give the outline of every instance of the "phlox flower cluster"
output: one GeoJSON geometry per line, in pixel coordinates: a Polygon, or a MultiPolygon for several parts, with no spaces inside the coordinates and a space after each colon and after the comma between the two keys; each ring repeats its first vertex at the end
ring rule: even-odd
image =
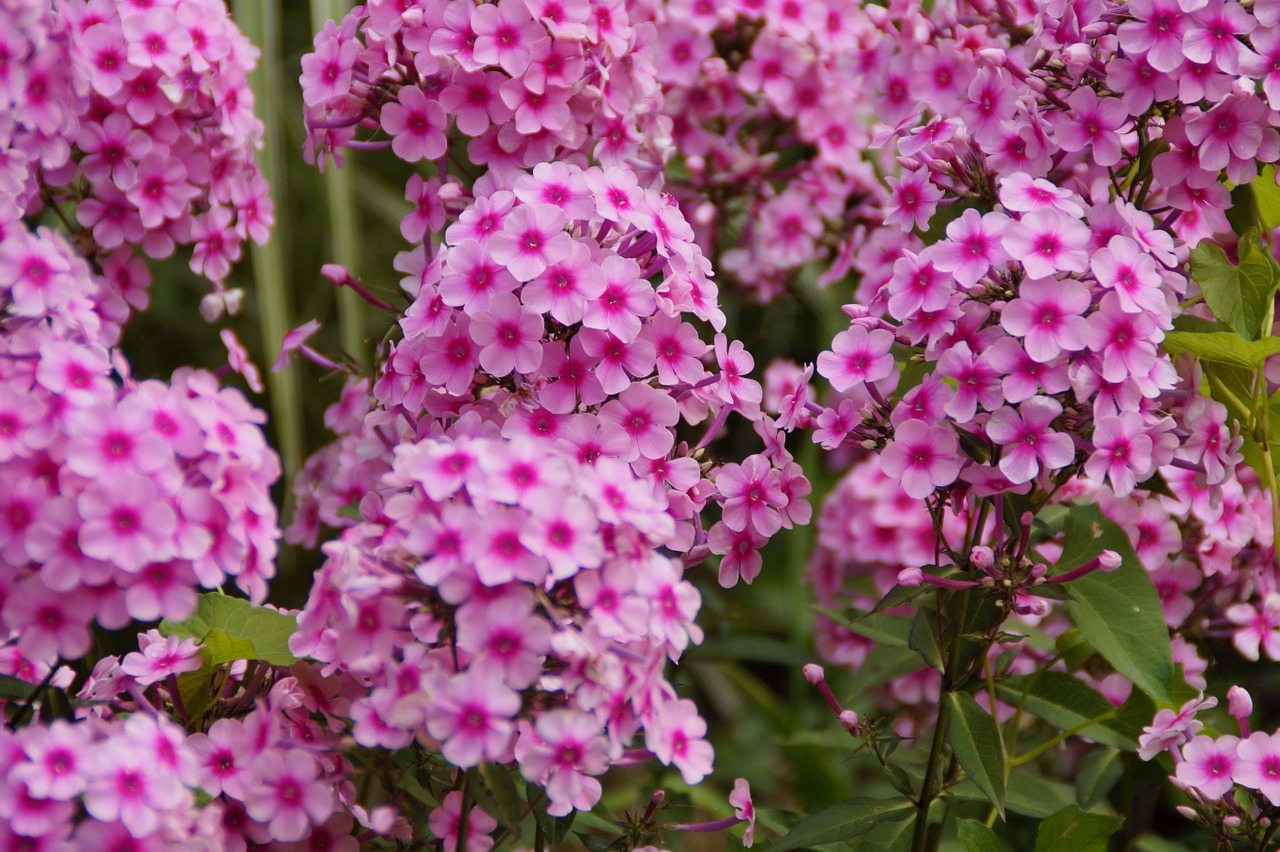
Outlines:
{"type": "Polygon", "coordinates": [[[341,165],[341,148],[364,149],[390,146],[395,155],[408,162],[444,160],[452,138],[466,139],[466,161],[501,175],[580,152],[608,165],[632,164],[652,181],[670,154],[670,121],[653,109],[659,94],[652,58],[653,29],[632,22],[629,4],[616,0],[503,0],[499,3],[374,1],[354,9],[339,23],[330,22],[315,38],[315,50],[303,58],[302,86],[308,126],[307,157],[331,155],[341,165]]]}
{"type": "Polygon", "coordinates": [[[541,164],[504,185],[492,171],[474,184],[474,198],[446,229],[442,246],[428,242],[400,256],[411,303],[374,384],[355,379],[325,419],[342,437],[309,461],[297,486],[299,511],[288,534],[302,541],[317,534],[320,524],[348,528],[327,553],[292,645],[295,651],[367,680],[371,690],[353,701],[354,735],[361,744],[397,749],[417,740],[459,767],[516,762],[526,779],[546,787],[553,815],[593,806],[601,793],[597,777],[615,762],[653,755],[694,783],[711,770],[705,724],[664,678],[664,664],[703,638],[695,619],[702,597],[683,573],[711,553],[722,553],[721,585],[753,580],[760,570],[759,548],[783,527],[807,521],[807,484],[760,405],[763,391],[747,376],[754,364],[741,345],[717,334],[714,347],[704,342],[694,321],[723,325],[707,265],[679,211],[657,191],[641,188],[634,173],[620,168],[541,164]],[[703,452],[734,411],[754,421],[767,448],[737,464],[712,464],[703,452]],[[681,423],[702,424],[703,437],[694,448],[675,434],[681,423]],[[718,509],[719,520],[705,526],[702,515],[718,509]],[[642,731],[645,749],[627,749],[642,731]]]}
{"type": "MultiPolygon", "coordinates": [[[[339,740],[347,731],[347,695],[360,687],[345,676],[321,677],[314,663],[302,662],[288,668],[238,661],[225,668],[213,705],[188,719],[177,676],[202,668],[201,648],[192,640],[152,632],[140,636],[140,651],[100,660],[73,700],[81,704],[76,719],[30,724],[13,731],[0,729],[0,751],[5,757],[5,773],[0,778],[0,840],[6,848],[227,850],[312,848],[354,852],[359,846],[352,830],[404,837],[405,829],[384,807],[369,811],[357,804],[351,764],[342,754],[339,740]]],[[[65,688],[75,675],[64,666],[51,681],[65,688]]]]}
{"type": "Polygon", "coordinates": [[[213,373],[181,367],[168,382],[134,379],[122,354],[109,348],[119,329],[96,312],[110,298],[111,287],[53,231],[12,227],[0,251],[0,416],[0,631],[29,663],[77,659],[89,651],[91,624],[118,629],[132,620],[183,619],[195,608],[195,587],[215,588],[232,579],[256,600],[265,598],[267,578],[273,575],[278,527],[269,488],[280,475],[280,464],[260,430],[265,418],[238,390],[223,388],[213,373]]]}
{"type": "Polygon", "coordinates": [[[146,309],[148,277],[140,273],[134,250],[154,259],[171,256],[178,245],[192,245],[191,268],[215,284],[201,309],[209,319],[238,306],[238,295],[221,286],[246,239],[264,243],[273,216],[266,183],[254,165],[253,154],[262,132],[246,77],[258,54],[231,21],[221,0],[166,0],[147,4],[112,0],[6,0],[0,7],[0,107],[7,118],[0,126],[0,258],[16,249],[5,244],[21,217],[52,209],[77,231],[78,251],[102,266],[131,308],[146,309]]]}
{"type": "MultiPolygon", "coordinates": [[[[653,47],[655,69],[663,90],[662,111],[671,118],[671,137],[684,167],[668,175],[668,187],[693,223],[700,243],[730,280],[755,299],[765,302],[782,294],[799,269],[817,265],[824,285],[843,277],[849,267],[848,251],[866,239],[866,226],[880,221],[878,206],[886,191],[865,157],[872,133],[867,115],[878,108],[872,90],[861,83],[877,60],[874,46],[886,25],[884,8],[839,2],[709,2],[705,0],[669,0],[637,3],[636,16],[653,21],[658,31],[653,47]]],[[[885,119],[896,124],[896,111],[885,119]]]]}

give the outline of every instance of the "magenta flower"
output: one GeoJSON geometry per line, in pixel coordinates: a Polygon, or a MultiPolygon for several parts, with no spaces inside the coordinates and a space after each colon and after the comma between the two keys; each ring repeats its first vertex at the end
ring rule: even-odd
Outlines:
{"type": "Polygon", "coordinates": [[[529,65],[531,49],[536,39],[545,38],[545,31],[533,21],[523,0],[503,0],[495,5],[477,5],[471,15],[470,24],[475,36],[473,51],[474,60],[479,64],[499,66],[513,77],[520,77],[529,65]]]}
{"type": "Polygon", "coordinates": [[[162,818],[191,797],[188,788],[174,782],[163,769],[163,761],[127,736],[106,741],[93,751],[84,804],[89,814],[103,822],[121,821],[134,837],[145,837],[158,829],[162,818]]]}
{"type": "Polygon", "coordinates": [[[501,293],[490,299],[486,311],[476,313],[470,327],[472,338],[480,346],[479,357],[480,366],[493,377],[502,377],[515,372],[526,374],[533,373],[542,361],[541,338],[544,332],[544,321],[541,314],[522,306],[515,296],[509,293],[501,293]]]}
{"type": "MultiPolygon", "coordinates": [[[[996,212],[982,214],[971,208],[964,211],[960,218],[950,223],[947,228],[947,239],[937,244],[932,254],[938,269],[952,273],[956,282],[963,287],[971,287],[995,264],[1010,259],[1003,247],[1001,239],[1012,222],[1006,215],[996,212]]],[[[937,310],[944,306],[936,303],[931,307],[925,307],[926,310],[937,310]]]]}
{"type": "MultiPolygon", "coordinates": [[[[941,243],[918,254],[904,249],[901,257],[893,263],[893,274],[887,285],[889,314],[898,320],[908,320],[918,313],[939,311],[947,307],[955,290],[954,283],[960,277],[945,275],[939,260],[945,257],[950,268],[957,269],[971,265],[972,261],[964,255],[964,249],[947,243],[941,243]]],[[[985,266],[974,280],[987,270],[985,266]]]]}
{"type": "Polygon", "coordinates": [[[633,461],[639,458],[658,459],[666,456],[674,445],[674,435],[671,430],[679,420],[679,407],[670,395],[645,384],[633,383],[615,399],[605,404],[599,414],[601,425],[625,434],[629,442],[629,449],[623,460],[633,461]]]}
{"type": "Polygon", "coordinates": [[[1110,480],[1114,492],[1118,497],[1130,494],[1137,483],[1144,480],[1154,472],[1152,460],[1152,440],[1146,432],[1142,415],[1131,411],[1125,411],[1116,416],[1103,417],[1097,421],[1093,436],[1095,451],[1085,463],[1084,472],[1095,481],[1101,482],[1104,476],[1110,480]]]}
{"type": "Polygon", "coordinates": [[[416,162],[423,159],[434,160],[444,155],[448,145],[445,135],[448,120],[443,107],[436,100],[428,100],[422,90],[412,86],[404,86],[398,91],[397,102],[387,103],[382,107],[381,122],[383,129],[392,136],[392,148],[396,155],[407,162],[416,162]]]}
{"type": "Polygon", "coordinates": [[[1233,771],[1233,778],[1236,783],[1248,788],[1258,790],[1274,805],[1280,805],[1280,733],[1270,734],[1255,732],[1246,739],[1239,741],[1237,748],[1237,762],[1233,771]]]}
{"type": "Polygon", "coordinates": [[[1075,447],[1069,435],[1051,430],[1049,426],[1063,411],[1061,404],[1051,397],[1035,396],[1022,403],[1017,411],[1004,405],[991,414],[986,430],[988,437],[1003,448],[998,468],[1015,485],[1030,482],[1042,469],[1057,470],[1069,464],[1075,457],[1075,447]]]}
{"type": "Polygon", "coordinates": [[[1193,20],[1185,13],[1177,0],[1130,0],[1127,11],[1134,19],[1123,23],[1118,28],[1119,42],[1126,52],[1146,55],[1147,61],[1157,70],[1167,74],[1180,68],[1186,61],[1182,46],[1187,27],[1193,20]]]}
{"type": "Polygon", "coordinates": [[[752,455],[742,465],[725,464],[716,477],[716,487],[724,497],[723,520],[730,530],[740,531],[751,527],[764,536],[771,536],[782,527],[782,519],[779,510],[787,505],[787,498],[781,489],[780,472],[760,455],[752,455]]]}
{"type": "Polygon", "coordinates": [[[248,793],[246,787],[253,777],[250,771],[254,756],[254,745],[247,737],[241,720],[224,718],[213,722],[207,733],[196,733],[189,737],[184,746],[193,756],[190,772],[184,779],[187,783],[199,787],[212,796],[224,794],[245,802],[248,793]]]}
{"type": "Polygon", "coordinates": [[[1182,46],[1183,55],[1193,63],[1214,65],[1225,73],[1233,75],[1240,74],[1242,61],[1258,58],[1237,38],[1253,32],[1258,23],[1237,1],[1208,0],[1192,14],[1192,25],[1188,27],[1182,46]]]}
{"type": "Polygon", "coordinates": [[[600,783],[590,776],[600,775],[607,769],[609,742],[595,717],[573,709],[558,709],[539,716],[532,729],[524,727],[515,747],[515,755],[524,778],[546,788],[549,800],[548,813],[554,816],[565,816],[573,810],[590,810],[599,800],[602,789],[600,783]]]}
{"type": "Polygon", "coordinates": [[[504,267],[520,282],[531,281],[545,270],[549,264],[566,259],[570,255],[574,242],[563,230],[567,220],[564,213],[559,208],[547,205],[523,205],[515,209],[505,217],[501,231],[494,234],[488,244],[493,260],[504,267]]]}
{"type": "Polygon", "coordinates": [[[27,760],[11,766],[10,777],[15,781],[25,784],[31,795],[39,799],[70,800],[84,792],[90,742],[90,734],[85,725],[74,724],[58,719],[47,727],[31,726],[23,729],[22,744],[27,760]]]}
{"type": "Polygon", "coordinates": [[[885,179],[890,191],[890,197],[886,205],[884,219],[886,225],[907,230],[914,228],[927,229],[929,221],[937,207],[937,203],[943,196],[942,190],[932,184],[927,170],[922,169],[905,173],[901,178],[889,177],[885,179]]]}
{"type": "Polygon", "coordinates": [[[894,338],[892,333],[883,329],[868,330],[859,325],[838,334],[833,340],[831,350],[820,353],[817,360],[817,371],[828,379],[835,390],[844,392],[861,383],[874,382],[889,376],[893,370],[893,359],[890,353],[894,338]]]}
{"type": "Polygon", "coordinates": [[[521,528],[520,541],[532,552],[546,559],[556,579],[566,579],[582,569],[599,568],[606,552],[597,531],[598,525],[590,508],[581,498],[571,497],[565,501],[553,504],[535,503],[531,508],[531,515],[527,524],[521,528]]]}
{"type": "Polygon", "coordinates": [[[486,131],[491,123],[500,125],[509,120],[512,113],[499,96],[499,85],[507,79],[503,74],[495,72],[473,72],[459,71],[454,74],[452,81],[441,93],[439,101],[441,105],[454,120],[459,130],[469,136],[478,137],[486,131]]]}
{"type": "Polygon", "coordinates": [[[572,325],[582,321],[589,302],[595,300],[605,291],[605,279],[599,265],[594,261],[587,246],[579,242],[574,242],[565,258],[552,263],[525,285],[520,294],[521,300],[526,307],[541,313],[549,313],[552,318],[564,325],[572,325]]]}
{"type": "Polygon", "coordinates": [[[164,680],[169,676],[199,670],[203,663],[197,643],[192,639],[183,639],[177,636],[161,637],[158,631],[153,630],[139,636],[141,651],[128,653],[121,662],[121,670],[132,677],[140,684],[145,686],[164,680]]]}
{"type": "Polygon", "coordinates": [[[333,793],[329,781],[320,777],[320,767],[315,757],[301,749],[264,751],[255,758],[252,771],[259,784],[251,789],[245,803],[246,809],[252,818],[267,825],[267,830],[273,839],[284,843],[300,841],[306,836],[311,826],[324,823],[333,812],[333,793]]]}
{"type": "Polygon", "coordinates": [[[1134,240],[1126,236],[1116,235],[1109,240],[1106,247],[1093,254],[1090,261],[1090,267],[1099,284],[1104,287],[1113,289],[1119,297],[1121,310],[1131,313],[1145,312],[1163,316],[1169,312],[1168,303],[1161,289],[1162,277],[1154,259],[1142,251],[1134,240]]]}
{"type": "Polygon", "coordinates": [[[923,499],[933,493],[935,489],[955,483],[961,467],[958,441],[953,429],[945,426],[932,426],[923,421],[914,419],[903,422],[895,428],[894,438],[880,454],[880,465],[885,474],[900,481],[903,491],[915,499],[923,499]]]}
{"type": "Polygon", "coordinates": [[[1216,172],[1228,166],[1233,158],[1248,159],[1254,157],[1263,143],[1263,132],[1268,106],[1257,96],[1231,95],[1205,113],[1189,120],[1186,125],[1186,135],[1190,143],[1198,147],[1200,164],[1204,169],[1216,172]]]}
{"type": "Polygon", "coordinates": [[[130,472],[121,472],[90,485],[78,498],[77,505],[84,522],[77,538],[86,555],[116,564],[125,571],[136,572],[149,563],[170,558],[175,552],[174,534],[177,528],[177,517],[171,505],[160,496],[152,479],[130,472]]]}
{"type": "Polygon", "coordinates": [[[513,731],[512,719],[521,708],[520,696],[504,684],[498,670],[480,669],[442,679],[426,707],[428,732],[442,743],[441,752],[450,763],[463,768],[474,766],[484,761],[502,761],[508,759],[513,731]]]}
{"type": "Polygon", "coordinates": [[[1089,291],[1080,283],[1047,279],[1028,279],[1021,284],[1018,298],[1008,303],[1001,313],[1001,326],[1012,335],[1022,338],[1026,353],[1035,360],[1045,364],[1064,351],[1080,351],[1088,344],[1089,325],[1082,315],[1088,309],[1091,299],[1089,291]]]}
{"type": "Polygon", "coordinates": [[[463,794],[457,790],[446,795],[440,808],[433,810],[429,816],[429,826],[432,833],[442,844],[444,852],[488,852],[493,846],[493,839],[488,835],[497,828],[498,822],[478,805],[469,809],[465,839],[460,836],[462,828],[461,812],[463,804],[463,794]]]}
{"type": "Polygon", "coordinates": [[[1047,278],[1060,271],[1082,272],[1087,270],[1090,233],[1087,226],[1075,219],[1050,210],[1041,210],[1026,214],[1006,230],[1002,239],[1003,246],[1012,259],[1022,263],[1029,277],[1036,279],[1047,278]]]}
{"type": "Polygon", "coordinates": [[[682,699],[663,703],[654,719],[645,725],[646,745],[663,764],[677,766],[687,784],[696,784],[712,770],[713,748],[704,738],[706,731],[706,722],[698,715],[696,706],[691,700],[682,699]]]}
{"type": "Polygon", "coordinates": [[[1179,781],[1196,790],[1206,799],[1217,800],[1226,794],[1234,785],[1233,776],[1241,763],[1236,753],[1240,742],[1238,737],[1226,735],[1215,739],[1204,735],[1193,738],[1182,750],[1182,761],[1177,765],[1176,776],[1179,781]]]}
{"type": "Polygon", "coordinates": [[[1075,90],[1067,98],[1071,113],[1055,113],[1055,136],[1062,149],[1069,152],[1080,151],[1088,148],[1094,162],[1102,166],[1112,166],[1119,162],[1122,152],[1119,130],[1128,121],[1129,113],[1124,104],[1117,98],[1100,99],[1092,88],[1083,87],[1075,90]]]}
{"type": "Polygon", "coordinates": [[[458,646],[473,656],[471,670],[486,669],[496,671],[510,688],[522,690],[532,686],[541,674],[543,659],[550,649],[551,628],[545,620],[533,615],[533,597],[520,589],[489,601],[470,601],[457,610],[458,646]]]}

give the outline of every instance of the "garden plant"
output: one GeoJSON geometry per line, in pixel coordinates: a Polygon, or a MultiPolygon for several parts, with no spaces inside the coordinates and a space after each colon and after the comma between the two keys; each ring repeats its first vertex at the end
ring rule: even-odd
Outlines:
{"type": "Polygon", "coordinates": [[[634,850],[722,848],[1085,852],[1280,849],[1280,323],[1280,0],[297,0],[0,0],[0,850],[634,850]]]}

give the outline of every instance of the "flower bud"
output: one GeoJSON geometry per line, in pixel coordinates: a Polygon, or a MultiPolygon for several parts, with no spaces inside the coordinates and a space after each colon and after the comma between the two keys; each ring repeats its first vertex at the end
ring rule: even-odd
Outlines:
{"type": "Polygon", "coordinates": [[[1248,718],[1254,709],[1251,697],[1247,690],[1237,685],[1232,685],[1227,692],[1229,713],[1238,720],[1248,718]]]}
{"type": "Polygon", "coordinates": [[[803,673],[806,680],[812,685],[816,685],[825,680],[825,672],[822,666],[810,662],[803,667],[803,673]]]}
{"type": "Polygon", "coordinates": [[[919,587],[923,582],[924,573],[920,567],[908,567],[899,572],[897,576],[897,584],[908,587],[919,587]]]}
{"type": "Polygon", "coordinates": [[[990,547],[983,545],[977,545],[972,548],[970,552],[970,562],[976,567],[987,572],[994,567],[994,552],[990,547]]]}
{"type": "Polygon", "coordinates": [[[852,710],[844,710],[839,715],[839,721],[844,728],[852,733],[859,723],[859,718],[857,713],[852,710]]]}
{"type": "Polygon", "coordinates": [[[1197,820],[1197,814],[1194,808],[1189,806],[1181,805],[1176,807],[1179,814],[1188,819],[1193,821],[1197,820]]]}
{"type": "Polygon", "coordinates": [[[991,67],[1003,67],[1006,61],[1006,54],[1004,50],[1000,48],[993,47],[979,50],[976,57],[979,63],[991,67]]]}
{"type": "Polygon", "coordinates": [[[1108,573],[1117,569],[1122,565],[1122,559],[1120,554],[1115,551],[1108,549],[1103,549],[1098,557],[1099,569],[1105,573],[1108,573]]]}

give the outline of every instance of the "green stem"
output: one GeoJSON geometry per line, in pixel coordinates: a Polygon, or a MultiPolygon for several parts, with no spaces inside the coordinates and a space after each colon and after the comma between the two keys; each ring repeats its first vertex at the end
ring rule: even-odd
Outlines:
{"type": "Polygon", "coordinates": [[[1019,766],[1039,756],[1058,744],[1088,728],[1114,718],[1118,715],[1118,711],[1112,711],[1081,723],[1069,729],[1038,745],[1026,754],[1009,758],[1005,764],[1009,768],[1019,766]]]}
{"type": "Polygon", "coordinates": [[[949,721],[949,709],[947,703],[939,697],[934,733],[920,795],[917,805],[917,812],[913,831],[912,852],[923,852],[927,849],[928,829],[928,814],[935,792],[936,777],[944,748],[949,721]]]}

